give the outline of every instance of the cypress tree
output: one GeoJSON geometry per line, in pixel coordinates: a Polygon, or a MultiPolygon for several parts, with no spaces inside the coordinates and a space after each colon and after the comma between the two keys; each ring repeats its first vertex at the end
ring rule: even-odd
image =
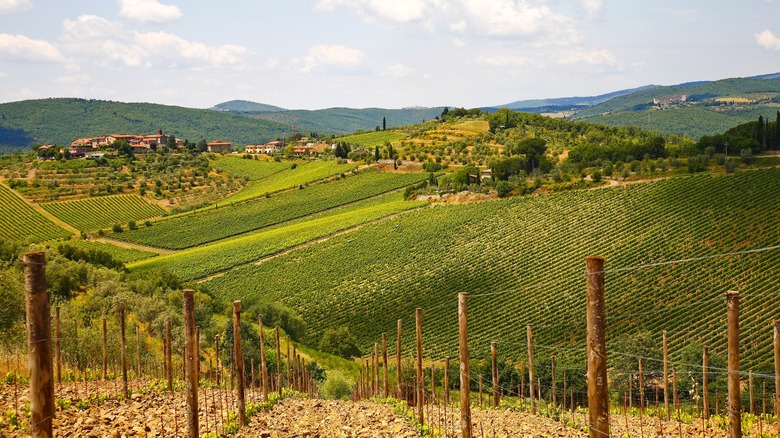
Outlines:
{"type": "Polygon", "coordinates": [[[765,146],[766,142],[765,133],[765,126],[763,116],[759,115],[758,122],[756,134],[756,141],[761,145],[765,146]]]}
{"type": "Polygon", "coordinates": [[[382,126],[382,130],[385,131],[386,129],[386,119],[387,118],[383,117],[382,126]]]}
{"type": "Polygon", "coordinates": [[[775,132],[773,146],[774,149],[780,149],[780,111],[777,111],[776,117],[775,128],[775,132]]]}

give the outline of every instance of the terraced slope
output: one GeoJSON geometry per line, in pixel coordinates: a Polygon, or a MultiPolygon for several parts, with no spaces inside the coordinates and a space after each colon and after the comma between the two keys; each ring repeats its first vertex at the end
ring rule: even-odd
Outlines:
{"type": "Polygon", "coordinates": [[[138,221],[162,215],[166,212],[161,206],[152,203],[137,195],[114,195],[110,196],[88,198],[66,201],[40,204],[43,208],[62,220],[83,231],[93,231],[105,228],[110,228],[115,224],[125,225],[130,221],[138,221]]]}
{"type": "MultiPolygon", "coordinates": [[[[744,368],[771,363],[771,321],[780,302],[780,249],[728,256],[722,254],[776,246],[780,241],[780,169],[770,169],[725,176],[699,175],[596,190],[562,193],[475,204],[437,207],[407,214],[270,260],[261,265],[239,268],[206,284],[225,299],[274,300],[295,308],[308,323],[313,343],[327,327],[348,326],[364,348],[374,344],[383,331],[393,336],[398,317],[413,333],[414,308],[423,308],[424,349],[427,355],[457,357],[457,292],[470,292],[470,334],[473,356],[480,357],[488,351],[490,341],[497,341],[509,355],[525,353],[525,324],[533,324],[538,348],[581,350],[584,341],[585,295],[584,257],[603,254],[607,259],[608,340],[613,342],[628,333],[670,331],[670,353],[677,358],[683,345],[700,340],[719,353],[725,352],[724,294],[728,289],[741,291],[743,360],[744,368]]],[[[410,348],[414,338],[410,334],[403,342],[410,348]]]]}
{"type": "Polygon", "coordinates": [[[419,181],[426,177],[422,174],[399,174],[374,171],[366,171],[357,175],[268,198],[262,198],[249,202],[201,212],[162,222],[153,226],[115,235],[113,237],[130,242],[171,249],[183,249],[257,230],[265,227],[385,193],[419,181]]]}
{"type": "Polygon", "coordinates": [[[0,239],[10,240],[33,243],[71,236],[70,232],[58,226],[21,199],[10,188],[0,184],[0,217],[6,218],[0,224],[0,239]]]}

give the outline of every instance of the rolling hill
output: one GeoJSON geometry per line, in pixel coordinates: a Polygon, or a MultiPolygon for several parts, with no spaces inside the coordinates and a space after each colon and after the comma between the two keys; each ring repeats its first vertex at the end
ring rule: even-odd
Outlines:
{"type": "Polygon", "coordinates": [[[216,105],[210,109],[222,111],[243,112],[249,111],[270,112],[288,111],[286,109],[271,105],[249,101],[243,100],[231,100],[233,101],[224,102],[216,105]]]}
{"type": "Polygon", "coordinates": [[[0,145],[7,151],[29,149],[32,144],[69,144],[75,138],[114,133],[151,133],[161,128],[167,134],[195,141],[204,138],[210,140],[219,139],[242,145],[268,141],[290,132],[287,127],[279,123],[261,119],[253,119],[229,113],[200,109],[196,109],[147,103],[129,103],[69,98],[55,98],[51,99],[31,100],[0,104],[0,145]]]}
{"type": "Polygon", "coordinates": [[[583,106],[585,107],[599,104],[620,96],[631,94],[641,91],[661,87],[658,85],[648,85],[631,89],[626,89],[595,96],[579,97],[568,97],[540,99],[521,100],[505,104],[492,107],[490,108],[505,108],[519,110],[557,106],[583,106]]]}
{"type": "Polygon", "coordinates": [[[385,118],[387,127],[394,127],[418,123],[422,121],[432,119],[441,114],[443,107],[429,108],[391,109],[373,108],[360,109],[344,108],[334,108],[315,110],[294,110],[279,112],[254,112],[244,113],[245,115],[255,119],[260,119],[292,126],[297,126],[301,132],[315,131],[321,134],[343,134],[350,133],[360,130],[374,130],[377,126],[381,127],[385,118]]]}
{"type": "Polygon", "coordinates": [[[625,95],[615,97],[599,104],[580,110],[571,117],[575,120],[618,126],[635,126],[650,130],[666,132],[695,137],[716,134],[736,125],[757,119],[758,115],[771,116],[780,108],[780,80],[774,75],[766,75],[762,77],[725,79],[711,82],[694,82],[672,86],[650,88],[625,95]],[[654,100],[663,103],[654,105],[654,100]],[[679,100],[685,94],[685,101],[679,100]]]}

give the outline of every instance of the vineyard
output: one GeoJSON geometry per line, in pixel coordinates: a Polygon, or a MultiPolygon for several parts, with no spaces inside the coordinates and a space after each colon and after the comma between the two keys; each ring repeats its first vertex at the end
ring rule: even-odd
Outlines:
{"type": "Polygon", "coordinates": [[[257,230],[267,226],[298,218],[395,190],[422,180],[426,176],[419,174],[395,174],[368,170],[352,176],[271,197],[201,212],[161,222],[151,227],[140,228],[134,231],[113,235],[116,239],[157,247],[173,249],[183,249],[257,230]]]}
{"type": "Polygon", "coordinates": [[[740,172],[732,176],[699,175],[595,190],[555,194],[495,202],[422,209],[258,264],[240,268],[207,282],[207,286],[226,299],[239,289],[245,300],[277,300],[298,311],[309,325],[309,337],[314,343],[326,328],[347,326],[364,349],[373,344],[382,332],[392,333],[397,317],[408,324],[416,307],[427,309],[422,327],[426,334],[425,353],[436,357],[455,356],[457,344],[455,317],[457,291],[472,293],[472,333],[474,357],[485,355],[491,341],[498,341],[507,357],[517,356],[523,343],[518,332],[527,324],[534,325],[536,338],[547,354],[561,354],[584,341],[582,259],[596,253],[607,257],[607,299],[609,314],[608,339],[615,344],[629,333],[647,331],[659,338],[661,330],[669,331],[672,358],[680,359],[683,347],[692,343],[710,345],[714,352],[723,355],[722,292],[737,289],[743,294],[745,366],[764,370],[771,360],[771,336],[767,335],[767,324],[774,316],[780,251],[755,252],[731,257],[718,255],[776,245],[780,238],[779,169],[740,172]]]}
{"type": "Polygon", "coordinates": [[[0,239],[4,239],[34,243],[53,239],[70,237],[71,233],[61,228],[30,206],[4,185],[0,184],[0,217],[4,218],[0,223],[0,239]]]}
{"type": "Polygon", "coordinates": [[[67,240],[66,244],[80,249],[84,251],[101,251],[110,254],[114,260],[127,264],[157,256],[156,253],[129,248],[124,248],[104,241],[73,239],[75,240],[67,240]]]}
{"type": "Polygon", "coordinates": [[[256,198],[284,190],[306,185],[355,169],[356,164],[339,164],[334,161],[309,161],[293,166],[285,162],[287,169],[273,174],[261,179],[252,180],[239,192],[225,198],[219,202],[234,203],[256,198]]]}
{"type": "MultiPolygon", "coordinates": [[[[245,179],[251,181],[266,178],[276,173],[289,169],[292,164],[288,161],[283,162],[279,161],[267,160],[246,159],[231,155],[228,155],[219,157],[211,162],[211,167],[220,172],[226,172],[232,176],[245,179]]],[[[301,165],[306,162],[296,162],[297,165],[301,165]]]]}
{"type": "Polygon", "coordinates": [[[41,207],[60,219],[83,231],[93,231],[111,228],[114,224],[125,225],[131,221],[139,221],[163,215],[167,211],[158,205],[152,203],[137,195],[115,195],[109,196],[41,204],[41,207]]]}
{"type": "Polygon", "coordinates": [[[424,205],[424,202],[404,201],[401,193],[391,193],[301,220],[289,222],[237,237],[159,257],[130,264],[128,268],[132,270],[157,269],[164,268],[176,273],[179,278],[185,281],[203,278],[239,265],[246,264],[308,242],[328,236],[343,230],[424,205]]]}

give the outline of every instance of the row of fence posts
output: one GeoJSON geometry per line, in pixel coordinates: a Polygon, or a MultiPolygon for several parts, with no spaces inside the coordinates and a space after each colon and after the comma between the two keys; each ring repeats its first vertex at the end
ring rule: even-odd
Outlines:
{"type": "MultiPolygon", "coordinates": [[[[46,286],[44,252],[24,254],[28,343],[28,363],[30,371],[30,431],[32,436],[51,437],[55,409],[53,360],[49,296],[46,286]]],[[[587,395],[589,435],[593,437],[610,436],[610,426],[605,329],[604,262],[603,257],[587,257],[586,262],[587,315],[587,395]]],[[[199,429],[198,418],[199,345],[194,316],[194,292],[186,289],[183,293],[184,339],[183,371],[187,382],[188,426],[189,437],[197,437],[199,429]]],[[[739,292],[729,291],[726,295],[728,326],[728,403],[729,433],[731,437],[741,437],[741,398],[739,358],[739,292]]],[[[468,294],[460,293],[458,297],[460,380],[460,427],[462,436],[470,438],[472,434],[468,332],[468,294]]],[[[387,342],[384,334],[382,340],[382,361],[384,373],[380,384],[378,344],[374,349],[372,365],[363,367],[355,397],[381,393],[389,397],[387,342]]],[[[233,307],[234,344],[232,358],[237,376],[237,407],[240,427],[246,425],[245,378],[240,329],[241,301],[235,301],[233,307]]],[[[424,424],[424,380],[422,362],[422,308],[415,311],[416,330],[415,393],[418,423],[424,424]]],[[[302,360],[295,350],[291,353],[289,340],[287,346],[287,380],[295,389],[310,392],[314,385],[302,360]]],[[[122,394],[129,397],[126,352],[124,304],[119,303],[122,385],[122,394]]],[[[532,327],[527,325],[530,406],[532,413],[536,413],[534,384],[532,327]]],[[[265,402],[268,398],[269,379],[266,361],[262,317],[260,317],[262,395],[265,402]]],[[[165,366],[169,390],[173,390],[171,348],[171,325],[168,319],[166,326],[165,366]]],[[[780,388],[780,321],[774,320],[775,384],[780,388]]],[[[398,320],[396,358],[397,396],[402,397],[401,360],[401,320],[398,320]]],[[[669,414],[668,381],[668,345],[665,331],[663,337],[664,371],[664,402],[667,418],[669,414]]],[[[493,366],[493,405],[497,406],[500,398],[496,362],[496,343],[491,343],[491,355],[493,366]]],[[[277,366],[276,387],[282,395],[281,345],[278,325],[275,329],[277,366]]],[[[705,347],[703,358],[703,415],[707,416],[709,411],[707,384],[707,351],[705,347]]],[[[61,368],[59,308],[55,320],[57,358],[57,379],[61,382],[61,368]]],[[[103,378],[107,371],[106,318],[103,318],[103,378]]],[[[642,362],[639,358],[640,397],[643,401],[642,362]]],[[[780,414],[780,398],[775,394],[775,415],[780,414]]],[[[138,347],[138,372],[140,376],[140,341],[138,347]]],[[[445,388],[449,388],[448,376],[445,370],[445,388]]],[[[218,354],[219,342],[217,337],[215,346],[218,354]]],[[[780,437],[780,420],[776,426],[780,437]]],[[[136,337],[141,338],[136,326],[136,337]]]]}
{"type": "MultiPolygon", "coordinates": [[[[606,310],[604,292],[605,276],[604,257],[586,257],[587,325],[586,343],[587,347],[587,396],[589,437],[610,436],[610,423],[605,326],[606,310]]],[[[729,437],[742,437],[741,414],[741,397],[739,355],[739,292],[729,291],[726,295],[728,327],[727,367],[728,385],[727,405],[729,437]]],[[[460,430],[462,436],[470,438],[473,433],[471,406],[468,334],[468,293],[459,293],[458,299],[459,352],[460,360],[460,430]]],[[[387,388],[387,355],[386,334],[382,333],[381,353],[384,371],[383,390],[379,391],[379,355],[376,343],[373,356],[361,368],[354,395],[355,399],[379,395],[389,396],[387,388]]],[[[422,366],[421,309],[415,309],[416,344],[414,397],[410,400],[416,406],[418,423],[424,424],[424,392],[425,388],[422,366]]],[[[537,398],[541,399],[541,387],[538,395],[535,386],[532,325],[526,326],[527,336],[528,368],[528,388],[531,414],[537,414],[537,398]]],[[[663,399],[666,421],[670,420],[669,391],[669,365],[667,333],[663,330],[663,399]]],[[[708,348],[704,346],[702,358],[703,419],[708,420],[710,408],[708,381],[708,348]]],[[[500,401],[496,342],[491,342],[492,377],[493,383],[492,406],[497,407],[500,401]]],[[[780,320],[773,320],[775,368],[774,376],[776,388],[780,388],[780,320]]],[[[398,319],[396,359],[397,386],[395,393],[398,398],[407,398],[402,386],[401,371],[401,320],[398,319]]],[[[642,357],[638,358],[641,412],[645,411],[644,394],[643,368],[642,357]]],[[[677,371],[675,366],[672,370],[672,391],[674,408],[679,411],[680,407],[677,386],[677,371]]],[[[449,357],[446,357],[444,380],[445,405],[449,405],[449,357]]],[[[553,355],[552,362],[551,404],[556,404],[555,359],[553,355]]],[[[749,375],[750,412],[755,412],[751,371],[749,375]]],[[[780,419],[780,397],[775,393],[775,415],[780,419]]],[[[518,390],[518,396],[525,393],[524,370],[521,370],[521,386],[518,390]]],[[[482,376],[479,375],[480,405],[482,398],[482,376]]],[[[776,421],[777,434],[780,438],[780,421],[776,421]]],[[[431,386],[435,387],[433,380],[434,364],[431,371],[431,386]]],[[[574,407],[573,393],[570,407],[574,407]]],[[[564,389],[564,404],[567,397],[564,389]]]]}
{"type": "MultiPolygon", "coordinates": [[[[60,308],[55,308],[54,327],[55,332],[52,338],[49,294],[46,287],[45,256],[43,252],[23,254],[25,281],[26,326],[28,337],[28,353],[30,413],[29,431],[33,437],[53,437],[53,421],[55,414],[55,379],[61,386],[63,366],[60,326],[60,308]],[[56,355],[56,375],[55,370],[55,351],[56,355]]],[[[195,323],[194,310],[194,290],[183,290],[184,344],[182,355],[182,375],[186,383],[187,421],[188,437],[199,437],[199,381],[201,374],[200,351],[200,333],[195,323]]],[[[247,426],[246,409],[246,382],[240,329],[241,302],[236,300],[233,304],[233,343],[230,356],[232,390],[233,379],[237,380],[235,399],[238,420],[241,427],[247,426]]],[[[282,396],[283,382],[280,327],[275,326],[277,368],[275,376],[271,376],[267,367],[263,320],[261,315],[258,321],[260,330],[261,350],[261,362],[257,377],[262,391],[262,401],[268,401],[270,391],[275,390],[282,396]]],[[[317,395],[317,386],[306,365],[306,361],[298,353],[287,338],[287,382],[291,389],[313,396],[317,395]]],[[[122,397],[130,397],[128,378],[125,307],[123,302],[118,304],[119,319],[122,397]]],[[[169,317],[165,325],[162,372],[169,391],[174,391],[174,370],[172,356],[172,323],[169,317]]],[[[100,348],[102,353],[100,378],[104,381],[108,378],[108,338],[107,321],[104,316],[101,321],[102,341],[100,348]]],[[[139,326],[136,324],[136,378],[142,377],[141,358],[142,341],[139,326]]],[[[219,386],[221,364],[218,359],[216,370],[209,366],[209,379],[213,370],[219,386]]],[[[88,400],[87,371],[85,358],[83,376],[88,400]]],[[[215,339],[216,354],[219,359],[219,335],[215,339]]],[[[252,360],[252,388],[255,380],[254,365],[252,360]]],[[[75,324],[75,335],[78,340],[78,324],[75,324]]],[[[204,400],[208,405],[208,395],[204,400]]],[[[212,407],[214,396],[212,392],[212,407]]]]}

